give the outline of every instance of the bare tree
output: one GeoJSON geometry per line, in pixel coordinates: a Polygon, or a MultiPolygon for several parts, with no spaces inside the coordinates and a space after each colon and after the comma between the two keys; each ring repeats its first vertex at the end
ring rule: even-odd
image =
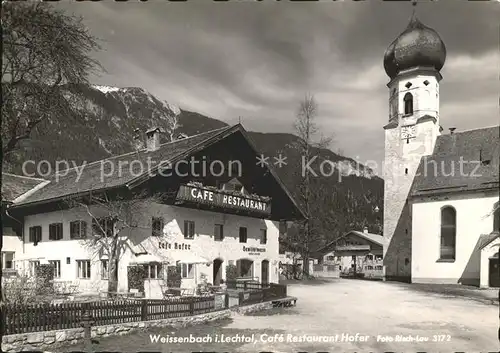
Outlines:
{"type": "MultiPolygon", "coordinates": [[[[106,193],[92,194],[84,199],[82,198],[70,198],[66,201],[68,206],[73,209],[85,212],[92,222],[91,231],[82,240],[85,247],[95,255],[105,255],[108,259],[108,287],[109,297],[114,295],[111,293],[116,293],[118,284],[118,268],[120,259],[125,250],[131,246],[130,237],[133,229],[145,229],[152,230],[151,225],[147,224],[140,224],[140,221],[133,215],[144,213],[145,208],[154,203],[161,203],[168,197],[169,193],[160,193],[150,196],[143,194],[136,195],[128,198],[116,197],[111,197],[106,193]]],[[[162,230],[156,230],[156,236],[162,236],[162,230]]]]}
{"type": "Polygon", "coordinates": [[[323,190],[319,178],[314,178],[308,168],[303,167],[311,164],[309,163],[320,156],[313,156],[313,153],[319,153],[323,149],[329,147],[332,142],[332,138],[318,137],[318,128],[315,121],[317,117],[318,107],[317,103],[312,95],[306,95],[304,99],[300,104],[294,128],[299,139],[294,147],[299,150],[301,157],[299,172],[300,170],[299,201],[305,213],[306,218],[304,221],[297,224],[298,230],[295,237],[290,237],[288,241],[296,251],[300,252],[303,263],[302,267],[305,275],[309,276],[309,261],[311,250],[311,246],[316,243],[324,237],[321,223],[328,219],[327,215],[322,215],[329,210],[323,206],[330,195],[323,190]]]}
{"type": "Polygon", "coordinates": [[[90,56],[91,52],[100,48],[96,40],[82,23],[81,19],[64,13],[55,9],[46,2],[36,1],[20,2],[2,1],[2,39],[3,43],[2,64],[2,145],[3,155],[6,156],[17,148],[20,141],[29,138],[34,128],[47,119],[69,119],[78,110],[79,90],[80,85],[87,83],[89,74],[101,68],[98,62],[90,56]]]}

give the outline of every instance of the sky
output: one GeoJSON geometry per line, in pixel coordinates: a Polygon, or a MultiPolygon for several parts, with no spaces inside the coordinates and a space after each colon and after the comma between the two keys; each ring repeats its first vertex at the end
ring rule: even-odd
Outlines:
{"type": "MultiPolygon", "coordinates": [[[[346,1],[312,3],[235,1],[223,3],[201,0],[193,0],[183,3],[150,0],[146,2],[77,2],[73,1],[61,2],[56,6],[81,17],[92,34],[100,39],[103,50],[94,54],[107,71],[91,78],[92,83],[120,87],[141,87],[160,99],[234,125],[239,119],[247,130],[263,132],[293,132],[293,125],[300,102],[306,94],[313,94],[318,104],[317,124],[322,135],[333,138],[332,150],[365,163],[370,160],[380,164],[384,153],[384,126],[388,121],[388,78],[383,68],[383,56],[387,47],[407,26],[413,9],[410,2],[346,1]]],[[[458,131],[498,125],[500,44],[499,33],[500,3],[458,0],[441,0],[436,2],[419,1],[416,10],[419,20],[439,33],[447,48],[447,60],[441,72],[443,79],[440,86],[440,123],[447,133],[449,127],[456,127],[458,131]]]]}

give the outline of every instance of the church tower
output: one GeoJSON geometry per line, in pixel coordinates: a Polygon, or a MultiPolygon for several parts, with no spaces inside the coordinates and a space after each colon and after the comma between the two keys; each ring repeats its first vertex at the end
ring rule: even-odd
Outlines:
{"type": "Polygon", "coordinates": [[[409,281],[411,277],[411,210],[408,200],[410,190],[422,157],[432,154],[436,140],[442,130],[439,124],[439,84],[442,78],[440,71],[444,64],[446,56],[445,45],[436,31],[422,24],[417,18],[414,12],[407,27],[389,46],[384,55],[384,68],[391,81],[387,85],[389,92],[389,111],[388,124],[384,126],[385,132],[384,188],[384,228],[383,232],[387,245],[384,249],[384,278],[388,280],[398,280],[409,281]]]}

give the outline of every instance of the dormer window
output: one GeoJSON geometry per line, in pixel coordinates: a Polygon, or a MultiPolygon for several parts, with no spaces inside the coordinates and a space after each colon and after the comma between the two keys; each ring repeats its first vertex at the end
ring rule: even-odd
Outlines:
{"type": "Polygon", "coordinates": [[[238,179],[234,178],[232,179],[223,185],[223,190],[228,191],[244,192],[244,188],[240,181],[238,179]]]}
{"type": "Polygon", "coordinates": [[[413,97],[411,93],[406,93],[403,100],[404,100],[404,115],[412,115],[413,113],[413,97]]]}

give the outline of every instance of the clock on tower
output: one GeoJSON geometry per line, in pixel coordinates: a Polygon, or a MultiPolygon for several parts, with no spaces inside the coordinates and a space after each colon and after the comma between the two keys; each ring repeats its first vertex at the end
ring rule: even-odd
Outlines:
{"type": "Polygon", "coordinates": [[[401,138],[404,139],[414,138],[416,134],[416,129],[415,125],[410,125],[412,126],[403,126],[401,129],[401,138]]]}

